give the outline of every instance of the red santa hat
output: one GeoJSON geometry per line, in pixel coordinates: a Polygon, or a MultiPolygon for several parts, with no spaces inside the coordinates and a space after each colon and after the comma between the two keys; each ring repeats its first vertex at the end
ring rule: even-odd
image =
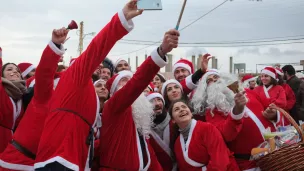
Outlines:
{"type": "Polygon", "coordinates": [[[151,82],[150,83],[148,86],[149,90],[152,92],[154,92],[155,88],[154,84],[151,82]]]}
{"type": "Polygon", "coordinates": [[[95,86],[100,82],[102,82],[106,83],[106,81],[102,79],[100,79],[96,81],[92,84],[95,86]]]}
{"type": "Polygon", "coordinates": [[[163,104],[165,104],[165,102],[163,97],[160,93],[154,92],[150,92],[146,97],[150,102],[152,99],[159,98],[163,101],[163,104]]]}
{"type": "Polygon", "coordinates": [[[180,59],[180,60],[176,62],[173,66],[173,73],[174,73],[176,69],[180,67],[184,68],[190,72],[192,75],[194,72],[194,68],[192,62],[189,61],[185,59],[180,59]]]}
{"type": "Polygon", "coordinates": [[[243,76],[242,81],[241,79],[242,83],[247,82],[253,81],[256,80],[256,77],[255,77],[250,74],[245,74],[247,75],[243,76]]]}
{"type": "Polygon", "coordinates": [[[285,75],[284,74],[283,70],[279,68],[275,68],[277,74],[281,76],[285,75]]]}
{"type": "Polygon", "coordinates": [[[107,89],[110,91],[110,95],[111,97],[114,93],[117,87],[118,83],[122,78],[127,77],[132,77],[133,75],[133,73],[132,72],[127,70],[122,70],[124,71],[121,71],[117,74],[116,74],[107,81],[106,85],[107,89]]]}
{"type": "Polygon", "coordinates": [[[71,58],[70,61],[69,66],[73,66],[72,65],[75,61],[77,58],[71,58]]]}
{"type": "Polygon", "coordinates": [[[276,69],[272,67],[266,67],[260,72],[263,74],[265,74],[277,80],[277,76],[276,69]]]}
{"type": "Polygon", "coordinates": [[[123,61],[127,62],[125,59],[121,58],[120,58],[115,62],[114,67],[115,70],[116,68],[119,63],[119,62],[123,61]]]}
{"type": "Polygon", "coordinates": [[[169,84],[173,83],[178,85],[181,89],[182,93],[183,91],[183,89],[181,84],[175,79],[169,79],[171,80],[167,80],[162,86],[161,92],[163,96],[164,94],[164,93],[166,89],[166,88],[168,85],[169,84]]]}
{"type": "Polygon", "coordinates": [[[18,65],[18,66],[22,74],[21,73],[22,77],[24,77],[29,74],[32,70],[36,68],[33,64],[29,63],[21,63],[19,64],[18,65]]]}

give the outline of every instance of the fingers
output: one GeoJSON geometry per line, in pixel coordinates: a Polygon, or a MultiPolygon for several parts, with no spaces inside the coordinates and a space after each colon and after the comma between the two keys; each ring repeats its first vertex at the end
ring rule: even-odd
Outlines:
{"type": "Polygon", "coordinates": [[[69,30],[63,27],[60,29],[54,29],[53,32],[56,36],[61,37],[66,36],[68,34],[69,30]]]}
{"type": "Polygon", "coordinates": [[[166,34],[171,35],[175,35],[179,37],[180,35],[179,31],[175,30],[176,29],[172,29],[167,32],[166,33],[166,34]]]}

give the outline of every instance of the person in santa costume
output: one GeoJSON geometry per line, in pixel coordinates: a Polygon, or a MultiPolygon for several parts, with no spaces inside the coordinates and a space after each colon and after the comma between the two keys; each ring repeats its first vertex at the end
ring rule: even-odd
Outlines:
{"type": "Polygon", "coordinates": [[[255,77],[250,74],[245,74],[247,75],[244,75],[241,81],[245,90],[252,90],[256,87],[256,83],[257,77],[255,77]]]}
{"type": "Polygon", "coordinates": [[[205,122],[199,121],[192,119],[193,116],[186,102],[179,100],[174,102],[173,102],[169,109],[169,113],[174,123],[178,126],[175,131],[177,136],[175,143],[171,147],[174,151],[176,158],[179,170],[183,170],[192,171],[201,170],[232,171],[238,171],[239,169],[233,156],[230,152],[225,143],[219,130],[211,124],[205,122]]]}
{"type": "Polygon", "coordinates": [[[265,141],[263,134],[268,127],[272,131],[276,131],[276,127],[280,126],[282,115],[271,107],[268,107],[264,112],[264,108],[254,91],[246,91],[246,99],[242,92],[234,96],[232,92],[236,93],[238,89],[243,89],[240,87],[232,88],[230,85],[231,90],[227,89],[227,85],[238,81],[237,77],[226,74],[220,73],[215,70],[206,73],[202,80],[199,84],[192,101],[195,110],[200,110],[207,107],[206,112],[206,118],[207,122],[211,123],[217,127],[226,141],[229,148],[232,151],[241,170],[248,171],[259,171],[259,169],[256,165],[255,161],[250,161],[251,152],[252,148],[255,148],[265,141]],[[277,121],[269,118],[273,115],[277,116],[277,121]],[[231,112],[235,114],[242,112],[240,115],[232,115],[231,112]],[[233,117],[235,121],[230,120],[233,117]],[[211,111],[212,107],[214,111],[211,111]],[[226,110],[226,113],[222,112],[226,110]],[[243,105],[236,105],[241,104],[243,105]]]}
{"type": "Polygon", "coordinates": [[[39,171],[48,170],[72,170],[76,171],[91,170],[93,156],[94,132],[93,128],[99,115],[99,111],[100,104],[91,77],[96,68],[100,65],[116,42],[126,35],[132,30],[133,26],[132,18],[142,13],[142,11],[137,10],[136,1],[130,1],[122,10],[113,16],[111,20],[97,35],[92,41],[84,53],[81,54],[69,68],[65,71],[60,80],[53,95],[52,102],[49,109],[40,141],[37,153],[34,168],[39,171]]]}
{"type": "Polygon", "coordinates": [[[22,74],[21,74],[22,76],[25,80],[35,75],[35,70],[36,68],[33,64],[29,63],[22,63],[18,64],[18,66],[22,74]]]}
{"type": "Polygon", "coordinates": [[[155,117],[153,121],[154,124],[152,128],[151,133],[150,143],[154,150],[158,160],[162,167],[164,171],[170,171],[175,170],[177,169],[175,159],[173,154],[170,148],[170,143],[173,137],[172,129],[173,125],[173,123],[170,116],[164,106],[165,102],[161,94],[156,92],[152,92],[147,95],[147,99],[153,104],[154,109],[153,109],[155,117]]]}
{"type": "Polygon", "coordinates": [[[296,102],[296,98],[294,93],[290,86],[284,82],[283,78],[284,74],[282,69],[278,68],[275,68],[278,75],[278,79],[279,79],[278,83],[281,87],[282,86],[285,91],[287,103],[285,108],[282,109],[286,110],[289,114],[290,111],[294,106],[296,102]]]}
{"type": "Polygon", "coordinates": [[[160,92],[162,86],[165,81],[166,83],[166,78],[160,73],[158,73],[153,79],[153,81],[152,81],[155,88],[154,87],[154,91],[159,92],[160,92]]]}
{"type": "Polygon", "coordinates": [[[26,94],[27,90],[25,86],[25,82],[22,77],[21,73],[17,65],[13,63],[7,63],[2,66],[2,51],[1,49],[0,60],[0,67],[1,71],[0,76],[1,76],[0,85],[0,138],[0,153],[2,153],[11,140],[13,132],[17,127],[19,122],[22,117],[23,113],[22,100],[24,94],[26,94]]]}
{"type": "Polygon", "coordinates": [[[286,95],[285,91],[278,83],[277,79],[278,79],[276,70],[272,67],[265,67],[261,72],[261,84],[253,90],[255,91],[264,107],[264,109],[268,108],[270,104],[273,104],[281,108],[286,108],[287,101],[286,100],[286,95]]]}
{"type": "Polygon", "coordinates": [[[120,71],[127,70],[131,71],[131,67],[127,61],[124,59],[120,58],[115,62],[114,66],[115,70],[115,73],[119,73],[120,71]]]}
{"type": "Polygon", "coordinates": [[[102,66],[103,65],[101,69],[100,78],[106,81],[107,81],[113,76],[114,72],[114,66],[111,60],[107,58],[102,62],[102,66]]]}
{"type": "Polygon", "coordinates": [[[151,92],[154,92],[155,87],[154,86],[154,85],[151,81],[148,86],[149,87],[145,87],[147,88],[143,91],[146,96],[151,92]]]}
{"type": "Polygon", "coordinates": [[[34,165],[37,151],[41,135],[49,105],[53,92],[53,80],[57,66],[60,56],[64,54],[64,48],[60,45],[65,39],[69,30],[63,29],[55,30],[53,32],[52,40],[45,49],[43,53],[39,64],[36,70],[35,78],[36,82],[35,87],[34,85],[35,92],[27,109],[24,116],[14,134],[11,142],[5,150],[0,156],[0,165],[3,169],[1,170],[27,170],[29,171],[34,170],[34,165]]]}
{"type": "Polygon", "coordinates": [[[144,89],[148,86],[150,82],[159,71],[161,67],[164,67],[167,63],[167,59],[166,54],[178,46],[178,42],[179,32],[173,29],[165,33],[163,42],[160,47],[153,51],[151,54],[137,70],[135,74],[127,70],[121,71],[110,79],[107,83],[107,87],[110,91],[110,98],[106,103],[103,111],[102,120],[102,125],[100,141],[101,150],[100,151],[101,158],[100,163],[100,171],[107,170],[152,170],[159,171],[163,170],[149,142],[149,136],[153,119],[153,106],[146,98],[143,93],[144,89]]]}

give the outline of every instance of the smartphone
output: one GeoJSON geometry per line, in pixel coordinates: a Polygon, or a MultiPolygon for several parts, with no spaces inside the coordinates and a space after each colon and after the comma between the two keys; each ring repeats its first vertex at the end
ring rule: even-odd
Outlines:
{"type": "Polygon", "coordinates": [[[162,10],[162,5],[161,0],[138,0],[137,3],[137,5],[138,9],[151,10],[162,10]]]}

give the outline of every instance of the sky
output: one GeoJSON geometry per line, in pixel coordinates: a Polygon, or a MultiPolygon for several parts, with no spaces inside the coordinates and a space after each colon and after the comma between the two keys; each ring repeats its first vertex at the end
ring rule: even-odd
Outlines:
{"type": "MultiPolygon", "coordinates": [[[[62,1],[58,0],[14,0],[6,1],[2,0],[0,7],[0,45],[3,50],[3,62],[29,62],[38,65],[43,50],[51,38],[52,29],[67,26],[71,20],[79,22],[84,20],[84,33],[99,32],[110,20],[115,13],[123,8],[127,0],[66,0],[62,1]]],[[[224,42],[254,40],[271,39],[276,38],[285,39],[304,38],[304,0],[264,0],[259,2],[247,0],[233,0],[226,3],[180,32],[180,43],[215,42],[224,42]]],[[[255,72],[265,66],[256,64],[268,63],[298,63],[304,59],[304,43],[258,46],[243,46],[247,44],[238,44],[233,47],[215,47],[209,44],[205,45],[189,45],[185,47],[180,46],[172,51],[174,63],[181,58],[189,59],[193,55],[197,55],[201,53],[210,53],[218,59],[218,66],[221,71],[229,72],[229,57],[233,56],[234,63],[246,63],[246,72],[255,72]]],[[[135,69],[135,56],[139,56],[139,63],[143,62],[145,54],[150,54],[159,44],[144,49],[147,45],[127,44],[125,40],[139,40],[156,42],[161,40],[165,32],[175,27],[183,0],[162,0],[163,10],[159,11],[146,11],[140,16],[134,19],[135,27],[132,31],[114,46],[108,57],[115,62],[118,58],[131,59],[131,66],[135,69]],[[143,50],[135,52],[138,48],[143,50]]],[[[188,0],[180,27],[183,28],[224,1],[225,0],[188,0]]],[[[78,57],[78,43],[79,37],[75,29],[69,33],[70,39],[65,43],[66,52],[64,56],[65,64],[69,63],[70,57],[78,57]]],[[[84,40],[84,49],[88,46],[93,36],[87,35],[84,40]]],[[[298,70],[303,68],[297,65],[298,70]]]]}

